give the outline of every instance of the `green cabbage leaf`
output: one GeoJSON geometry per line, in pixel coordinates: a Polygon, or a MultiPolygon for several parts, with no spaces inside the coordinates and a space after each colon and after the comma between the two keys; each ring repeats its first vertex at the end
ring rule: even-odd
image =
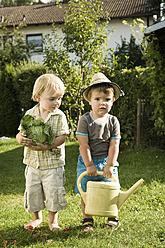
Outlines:
{"type": "Polygon", "coordinates": [[[31,144],[36,145],[36,142],[44,144],[47,143],[53,146],[55,137],[50,125],[48,123],[44,123],[42,119],[40,118],[36,119],[30,115],[25,115],[21,120],[21,129],[20,131],[25,134],[26,134],[27,138],[32,139],[33,143],[31,144]]]}

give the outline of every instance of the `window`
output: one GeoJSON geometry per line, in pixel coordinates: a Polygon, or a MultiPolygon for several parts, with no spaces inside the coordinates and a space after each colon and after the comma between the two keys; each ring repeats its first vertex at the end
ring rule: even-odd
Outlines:
{"type": "Polygon", "coordinates": [[[13,41],[13,36],[11,36],[7,35],[7,36],[0,37],[3,39],[3,47],[4,49],[7,45],[11,45],[11,44],[13,41]]]}
{"type": "Polygon", "coordinates": [[[37,34],[35,35],[28,35],[26,36],[27,42],[30,46],[32,52],[42,52],[43,50],[43,46],[42,39],[43,41],[42,34],[37,34]]]}

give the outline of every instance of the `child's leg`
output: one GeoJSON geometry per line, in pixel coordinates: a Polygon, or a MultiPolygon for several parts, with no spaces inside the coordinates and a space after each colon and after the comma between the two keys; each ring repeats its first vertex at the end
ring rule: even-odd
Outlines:
{"type": "Polygon", "coordinates": [[[58,225],[58,220],[57,222],[58,218],[58,212],[54,212],[48,211],[49,213],[49,226],[50,230],[55,231],[61,231],[62,230],[58,225]]]}
{"type": "Polygon", "coordinates": [[[28,223],[23,226],[25,227],[23,228],[28,229],[29,226],[32,226],[34,228],[38,226],[42,221],[42,211],[40,211],[32,213],[34,214],[34,219],[28,223]]]}
{"type": "Polygon", "coordinates": [[[84,219],[85,218],[92,218],[92,216],[85,214],[85,204],[82,198],[81,199],[81,206],[84,219]]]}
{"type": "Polygon", "coordinates": [[[84,219],[83,218],[82,225],[83,223],[82,227],[84,231],[91,231],[93,230],[92,226],[93,228],[93,219],[91,215],[89,215],[85,214],[85,204],[82,198],[81,199],[81,206],[84,219]]]}

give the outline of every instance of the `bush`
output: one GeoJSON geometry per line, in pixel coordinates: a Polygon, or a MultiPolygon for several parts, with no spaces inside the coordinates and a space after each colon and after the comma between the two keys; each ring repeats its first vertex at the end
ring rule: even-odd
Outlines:
{"type": "Polygon", "coordinates": [[[149,44],[145,54],[145,58],[147,62],[148,70],[148,77],[145,78],[145,82],[151,89],[151,101],[154,107],[152,115],[152,119],[154,120],[154,125],[158,135],[159,135],[163,143],[165,136],[165,83],[165,73],[164,68],[165,62],[165,58],[161,52],[157,38],[153,37],[149,37],[149,44]]]}
{"type": "Polygon", "coordinates": [[[1,128],[0,131],[0,135],[11,136],[15,136],[17,132],[20,121],[25,111],[30,108],[36,104],[31,100],[32,91],[35,80],[42,74],[46,73],[46,68],[42,65],[36,63],[30,62],[23,62],[15,68],[12,64],[6,65],[3,71],[0,75],[0,89],[1,93],[0,98],[0,124],[1,128]]]}
{"type": "Polygon", "coordinates": [[[0,131],[0,135],[5,136],[11,136],[16,134],[16,131],[18,127],[20,114],[21,114],[21,110],[19,104],[19,100],[18,100],[16,91],[13,84],[13,78],[15,73],[15,69],[14,66],[10,65],[6,65],[3,72],[1,72],[0,77],[0,93],[1,91],[0,98],[0,127],[1,125],[0,131]]]}
{"type": "Polygon", "coordinates": [[[29,61],[27,62],[23,61],[25,62],[21,62],[20,65],[16,68],[16,72],[13,79],[14,85],[15,88],[17,93],[20,105],[20,109],[21,108],[23,112],[25,112],[29,109],[33,107],[36,103],[31,99],[32,95],[33,87],[34,84],[36,79],[41,75],[46,73],[47,70],[45,66],[34,62],[29,61]]]}
{"type": "MultiPolygon", "coordinates": [[[[130,69],[131,68],[135,68],[136,66],[140,66],[144,67],[145,65],[145,60],[143,59],[143,55],[140,49],[139,45],[137,45],[135,41],[136,41],[133,35],[131,35],[130,40],[129,42],[126,42],[126,38],[122,38],[121,36],[121,45],[119,44],[118,43],[114,52],[114,54],[116,57],[117,55],[122,68],[126,68],[130,69]]],[[[112,55],[111,55],[112,57],[114,56],[112,55]]]]}
{"type": "Polygon", "coordinates": [[[120,69],[119,67],[113,66],[111,67],[103,65],[100,69],[112,82],[116,82],[121,88],[124,91],[125,95],[124,97],[120,97],[114,104],[111,113],[117,116],[120,122],[121,126],[121,137],[122,135],[121,143],[121,147],[126,147],[133,148],[135,144],[136,139],[137,121],[137,102],[138,98],[142,99],[145,107],[145,111],[143,114],[143,132],[146,138],[154,132],[154,128],[153,121],[150,120],[150,115],[152,111],[148,112],[148,108],[152,108],[150,96],[151,92],[150,88],[146,87],[144,79],[148,76],[145,68],[137,67],[130,69],[120,69]]]}

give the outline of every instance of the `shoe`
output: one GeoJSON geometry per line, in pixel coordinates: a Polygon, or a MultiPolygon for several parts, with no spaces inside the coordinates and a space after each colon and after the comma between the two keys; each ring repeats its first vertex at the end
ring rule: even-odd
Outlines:
{"type": "Polygon", "coordinates": [[[88,231],[93,231],[93,226],[94,222],[93,218],[85,218],[80,222],[82,223],[82,227],[83,231],[87,232],[88,231]]]}
{"type": "Polygon", "coordinates": [[[119,218],[118,217],[114,218],[110,218],[109,216],[108,221],[106,224],[106,227],[109,229],[117,229],[120,225],[119,218]]]}

